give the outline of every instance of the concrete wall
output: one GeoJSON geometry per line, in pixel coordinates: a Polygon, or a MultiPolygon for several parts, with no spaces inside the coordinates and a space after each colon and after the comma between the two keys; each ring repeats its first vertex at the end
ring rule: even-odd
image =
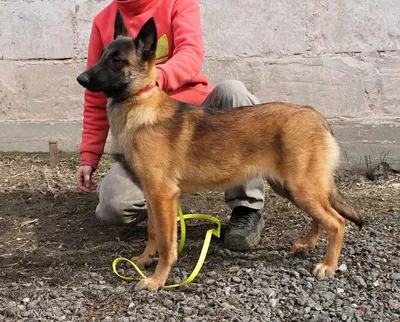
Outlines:
{"type": "MultiPolygon", "coordinates": [[[[390,150],[391,161],[400,163],[400,0],[283,0],[279,1],[261,0],[200,0],[206,50],[204,70],[213,84],[225,79],[240,79],[262,101],[287,101],[314,106],[331,120],[337,136],[350,162],[358,162],[364,154],[370,154],[377,159],[382,152],[390,150]]],[[[0,151],[47,151],[49,137],[58,137],[62,150],[76,151],[80,141],[83,92],[74,79],[84,68],[89,33],[93,16],[112,0],[95,0],[0,0],[0,151]]]]}

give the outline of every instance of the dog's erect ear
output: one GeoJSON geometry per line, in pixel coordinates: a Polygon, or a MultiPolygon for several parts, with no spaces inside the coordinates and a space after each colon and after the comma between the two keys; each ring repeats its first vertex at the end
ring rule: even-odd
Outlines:
{"type": "Polygon", "coordinates": [[[154,56],[156,51],[157,43],[157,31],[154,19],[150,18],[143,26],[139,32],[137,37],[134,41],[136,46],[136,51],[137,55],[141,57],[144,61],[148,60],[154,56]]]}
{"type": "Polygon", "coordinates": [[[122,16],[119,10],[117,12],[115,21],[114,26],[114,41],[118,36],[122,36],[131,37],[129,34],[129,33],[125,26],[122,16]]]}

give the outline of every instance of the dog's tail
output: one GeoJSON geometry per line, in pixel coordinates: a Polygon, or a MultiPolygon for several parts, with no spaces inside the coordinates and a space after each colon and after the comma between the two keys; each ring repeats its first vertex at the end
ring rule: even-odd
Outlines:
{"type": "Polygon", "coordinates": [[[333,184],[333,187],[330,196],[330,201],[331,205],[342,217],[351,221],[354,223],[361,229],[363,225],[363,220],[362,218],[354,208],[347,203],[347,202],[338,190],[335,184],[333,184]]]}

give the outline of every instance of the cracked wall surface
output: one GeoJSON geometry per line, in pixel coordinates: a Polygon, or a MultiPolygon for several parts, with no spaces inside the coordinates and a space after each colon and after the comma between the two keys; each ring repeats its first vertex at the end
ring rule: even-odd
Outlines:
{"type": "MultiPolygon", "coordinates": [[[[360,162],[366,153],[377,159],[383,151],[389,151],[393,163],[400,163],[400,0],[332,0],[328,1],[292,0],[273,1],[267,0],[200,0],[206,55],[203,69],[213,85],[224,79],[239,79],[262,101],[285,101],[314,106],[331,120],[335,132],[349,162],[360,162]]],[[[0,151],[47,151],[49,137],[58,137],[60,148],[66,151],[77,151],[80,142],[83,95],[83,90],[74,79],[85,67],[88,40],[93,17],[112,0],[96,0],[0,0],[0,151]]]]}

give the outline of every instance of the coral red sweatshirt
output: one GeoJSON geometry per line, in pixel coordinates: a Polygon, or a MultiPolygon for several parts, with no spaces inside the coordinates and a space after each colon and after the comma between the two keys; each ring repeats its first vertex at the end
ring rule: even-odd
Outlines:
{"type": "MultiPolygon", "coordinates": [[[[152,16],[155,20],[159,39],[157,44],[156,59],[158,78],[158,85],[173,98],[188,103],[199,105],[203,102],[212,89],[208,84],[208,78],[200,73],[204,57],[204,51],[200,18],[200,8],[197,0],[115,0],[95,17],[92,28],[89,45],[87,65],[88,68],[95,64],[99,59],[103,48],[113,41],[114,23],[117,10],[121,11],[126,26],[132,37],[136,36],[143,24],[152,16]]],[[[106,99],[103,94],[85,91],[82,140],[80,147],[81,157],[81,165],[89,165],[96,169],[103,152],[109,128],[106,112],[106,99]]]]}

